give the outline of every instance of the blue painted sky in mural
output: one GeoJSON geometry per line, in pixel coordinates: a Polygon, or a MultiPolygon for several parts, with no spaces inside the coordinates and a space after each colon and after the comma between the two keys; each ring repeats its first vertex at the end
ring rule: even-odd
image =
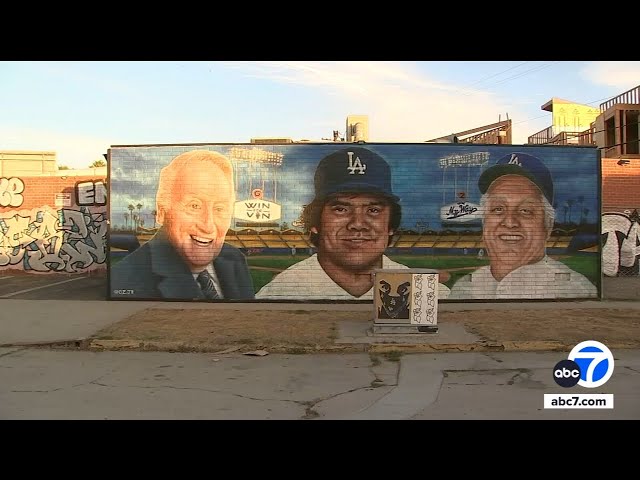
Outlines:
{"type": "MultiPolygon", "coordinates": [[[[476,203],[481,199],[477,180],[483,169],[491,165],[501,156],[519,151],[538,157],[548,166],[554,181],[556,216],[558,222],[581,222],[596,224],[599,218],[597,149],[584,147],[520,146],[491,146],[435,144],[392,144],[375,143],[365,145],[386,159],[392,168],[393,192],[400,197],[403,210],[402,228],[406,230],[444,229],[440,216],[440,208],[458,201],[460,192],[464,192],[466,201],[476,203]],[[486,165],[441,168],[441,160],[453,155],[479,154],[486,158],[486,165]]],[[[248,170],[245,162],[236,170],[237,200],[251,199],[251,190],[257,187],[264,188],[265,199],[282,204],[282,218],[277,221],[291,225],[300,215],[302,206],[314,199],[313,178],[316,166],[322,157],[345,146],[343,143],[261,146],[260,149],[283,154],[282,166],[248,170]]],[[[197,148],[204,148],[228,155],[233,145],[209,145],[205,146],[177,146],[116,148],[112,153],[111,204],[112,226],[124,227],[128,204],[142,204],[140,211],[145,219],[145,226],[152,226],[155,196],[160,168],[181,152],[197,148]]],[[[252,149],[257,147],[245,144],[241,148],[252,149]]],[[[479,224],[470,229],[479,230],[479,224]]]]}
{"type": "Polygon", "coordinates": [[[254,137],[285,137],[317,141],[331,137],[334,129],[344,134],[346,117],[350,115],[368,115],[370,142],[420,142],[509,118],[513,120],[513,143],[522,144],[531,135],[551,125],[551,114],[539,108],[554,96],[597,107],[600,103],[638,85],[640,77],[640,62],[508,61],[372,62],[366,61],[302,62],[100,62],[0,61],[0,150],[44,150],[57,152],[58,164],[76,168],[85,168],[105,153],[110,146],[121,144],[248,142],[254,137]]]}

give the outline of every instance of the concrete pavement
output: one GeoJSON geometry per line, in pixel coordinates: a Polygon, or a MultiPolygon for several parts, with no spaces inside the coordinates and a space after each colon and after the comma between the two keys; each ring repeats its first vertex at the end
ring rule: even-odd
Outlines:
{"type": "MultiPolygon", "coordinates": [[[[553,367],[568,354],[556,351],[521,352],[469,351],[462,353],[403,353],[378,351],[347,353],[249,355],[238,353],[190,353],[80,350],[45,348],[53,343],[85,339],[109,325],[145,308],[262,310],[275,309],[338,311],[372,311],[371,304],[212,304],[172,302],[25,300],[0,298],[0,395],[0,419],[349,419],[640,419],[640,349],[614,349],[615,371],[608,383],[593,390],[581,387],[561,388],[552,378],[553,367]],[[611,409],[543,409],[544,393],[579,395],[597,393],[614,394],[615,406],[611,409]]],[[[440,343],[478,344],[479,339],[457,324],[440,323],[438,334],[419,335],[419,341],[436,346],[440,343]]],[[[640,301],[582,301],[578,302],[535,302],[535,308],[560,311],[564,308],[615,308],[640,310],[640,301]]],[[[460,311],[532,308],[532,303],[440,304],[439,311],[460,311]]],[[[336,343],[371,343],[371,337],[363,333],[363,322],[352,323],[341,322],[336,343]]]]}
{"type": "Polygon", "coordinates": [[[0,348],[0,419],[57,419],[80,420],[90,419],[279,420],[415,420],[440,419],[640,419],[640,350],[615,350],[615,372],[606,384],[594,389],[580,387],[562,388],[553,381],[552,368],[567,355],[559,352],[450,353],[405,355],[397,357],[362,353],[248,356],[236,353],[218,354],[50,350],[37,348],[0,348]],[[544,409],[544,394],[569,394],[575,396],[596,393],[614,394],[613,409],[544,409]]]}

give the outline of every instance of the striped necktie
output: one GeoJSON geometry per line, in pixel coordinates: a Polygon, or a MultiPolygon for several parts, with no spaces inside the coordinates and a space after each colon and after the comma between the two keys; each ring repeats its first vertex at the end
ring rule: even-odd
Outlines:
{"type": "Polygon", "coordinates": [[[215,288],[215,285],[213,279],[207,270],[204,270],[198,275],[197,280],[204,295],[208,299],[218,299],[220,298],[215,288]]]}

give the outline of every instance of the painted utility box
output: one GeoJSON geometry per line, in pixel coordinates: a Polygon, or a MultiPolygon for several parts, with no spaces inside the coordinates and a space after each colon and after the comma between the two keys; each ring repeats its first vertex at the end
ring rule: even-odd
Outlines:
{"type": "Polygon", "coordinates": [[[376,269],[373,274],[374,296],[374,321],[373,334],[394,333],[406,334],[411,333],[434,333],[438,331],[437,321],[439,276],[437,270],[427,269],[376,269]]]}

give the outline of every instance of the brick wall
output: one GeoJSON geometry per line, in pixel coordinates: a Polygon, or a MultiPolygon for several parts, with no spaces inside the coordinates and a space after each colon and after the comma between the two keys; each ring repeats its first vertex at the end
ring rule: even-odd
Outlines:
{"type": "Polygon", "coordinates": [[[618,165],[619,159],[604,158],[602,162],[602,232],[603,236],[602,269],[604,275],[614,277],[639,277],[640,271],[640,159],[628,159],[629,163],[618,165]]]}
{"type": "Polygon", "coordinates": [[[640,159],[630,159],[628,164],[618,165],[618,159],[602,158],[602,212],[623,212],[626,210],[640,209],[640,159]]]}

